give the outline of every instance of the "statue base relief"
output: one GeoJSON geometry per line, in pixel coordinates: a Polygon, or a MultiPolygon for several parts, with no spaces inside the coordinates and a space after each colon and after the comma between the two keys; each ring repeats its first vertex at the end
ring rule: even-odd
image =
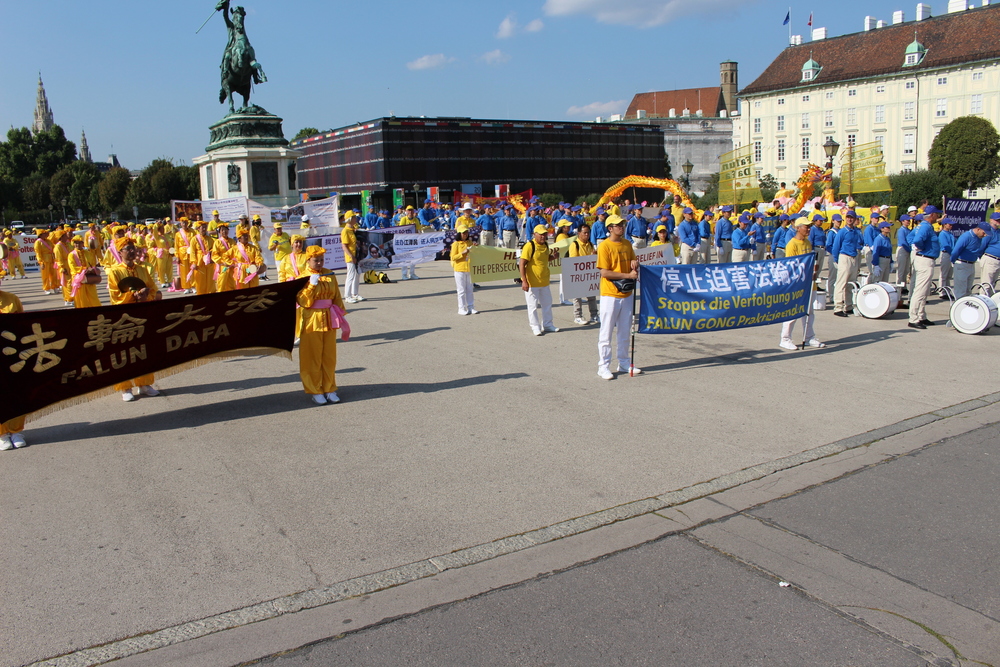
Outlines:
{"type": "Polygon", "coordinates": [[[202,200],[222,199],[243,196],[273,208],[293,205],[300,201],[296,184],[296,162],[301,153],[289,148],[282,130],[282,119],[256,105],[250,105],[239,109],[210,126],[210,142],[206,149],[206,154],[193,159],[193,164],[199,168],[202,200]]]}

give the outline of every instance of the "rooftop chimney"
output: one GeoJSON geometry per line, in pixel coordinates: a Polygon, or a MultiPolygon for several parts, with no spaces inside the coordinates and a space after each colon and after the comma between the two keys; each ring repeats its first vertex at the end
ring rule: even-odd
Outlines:
{"type": "Polygon", "coordinates": [[[931,17],[931,9],[930,5],[924,4],[916,4],[916,20],[921,21],[931,17]]]}
{"type": "Polygon", "coordinates": [[[821,40],[826,39],[827,35],[827,27],[822,27],[820,28],[816,28],[812,30],[812,41],[817,41],[821,40]]]}
{"type": "Polygon", "coordinates": [[[968,9],[968,0],[949,0],[947,12],[950,13],[955,13],[965,11],[968,9]]]}
{"type": "Polygon", "coordinates": [[[668,111],[668,118],[672,118],[676,117],[676,109],[671,107],[668,111]]]}
{"type": "Polygon", "coordinates": [[[636,118],[639,119],[646,118],[647,114],[646,110],[645,110],[640,109],[636,111],[636,118]]]}
{"type": "Polygon", "coordinates": [[[905,22],[905,16],[903,11],[894,11],[892,21],[893,25],[899,24],[905,22]]]}
{"type": "Polygon", "coordinates": [[[802,44],[802,36],[800,35],[792,35],[790,40],[790,44],[793,46],[797,46],[802,44]]]}
{"type": "Polygon", "coordinates": [[[876,28],[876,18],[872,16],[866,16],[864,20],[864,31],[870,31],[876,28]]]}
{"type": "Polygon", "coordinates": [[[877,30],[883,28],[887,25],[884,20],[878,20],[876,26],[877,30]]]}

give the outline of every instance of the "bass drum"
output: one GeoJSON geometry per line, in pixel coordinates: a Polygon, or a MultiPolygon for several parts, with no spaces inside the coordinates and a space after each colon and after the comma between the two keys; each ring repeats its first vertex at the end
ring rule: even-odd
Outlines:
{"type": "Polygon", "coordinates": [[[973,295],[960,298],[952,306],[950,313],[950,320],[955,329],[962,333],[969,334],[978,334],[986,331],[997,323],[999,308],[993,299],[980,295],[973,295]]]}
{"type": "Polygon", "coordinates": [[[897,308],[899,301],[899,293],[894,285],[884,282],[878,282],[861,287],[856,296],[856,308],[865,318],[874,319],[881,318],[891,313],[897,308]]]}
{"type": "MultiPolygon", "coordinates": [[[[997,305],[998,309],[1000,309],[1000,293],[994,292],[989,298],[997,305]]],[[[994,325],[996,326],[1000,326],[1000,320],[994,325]]]]}

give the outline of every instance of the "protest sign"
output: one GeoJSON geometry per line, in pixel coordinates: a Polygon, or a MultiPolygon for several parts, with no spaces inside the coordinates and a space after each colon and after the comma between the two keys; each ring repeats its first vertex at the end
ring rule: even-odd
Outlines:
{"type": "Polygon", "coordinates": [[[990,199],[975,199],[945,198],[944,203],[944,216],[953,220],[952,233],[958,236],[963,232],[971,229],[987,219],[987,212],[990,206],[990,199]]]}
{"type": "Polygon", "coordinates": [[[640,267],[640,291],[639,332],[655,334],[690,333],[749,327],[782,322],[804,316],[808,312],[815,258],[812,252],[788,258],[747,263],[676,265],[660,267],[640,267]]]}
{"type": "MultiPolygon", "coordinates": [[[[600,270],[596,267],[597,254],[578,257],[563,257],[562,262],[562,285],[563,295],[566,299],[585,298],[592,296],[599,296],[600,284],[600,270]]],[[[651,266],[662,265],[670,265],[675,263],[675,257],[672,246],[668,244],[660,246],[651,247],[634,251],[641,265],[651,266]]]]}
{"type": "MultiPolygon", "coordinates": [[[[522,250],[516,250],[486,246],[476,246],[471,249],[469,254],[470,264],[470,272],[474,283],[502,280],[511,280],[520,278],[518,263],[522,250]]],[[[550,275],[559,275],[562,270],[562,259],[558,257],[549,261],[550,275]]],[[[553,249],[554,245],[550,243],[549,250],[553,249]]]]}

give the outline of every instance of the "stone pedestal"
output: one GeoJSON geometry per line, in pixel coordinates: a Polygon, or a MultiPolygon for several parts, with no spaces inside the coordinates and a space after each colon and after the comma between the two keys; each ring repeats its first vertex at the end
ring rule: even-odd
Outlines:
{"type": "Polygon", "coordinates": [[[210,127],[211,137],[206,154],[193,159],[193,163],[199,168],[202,200],[222,199],[243,196],[270,207],[275,208],[296,204],[299,200],[296,181],[296,165],[301,153],[288,148],[288,141],[284,138],[281,125],[282,119],[254,105],[227,116],[210,127]]]}

